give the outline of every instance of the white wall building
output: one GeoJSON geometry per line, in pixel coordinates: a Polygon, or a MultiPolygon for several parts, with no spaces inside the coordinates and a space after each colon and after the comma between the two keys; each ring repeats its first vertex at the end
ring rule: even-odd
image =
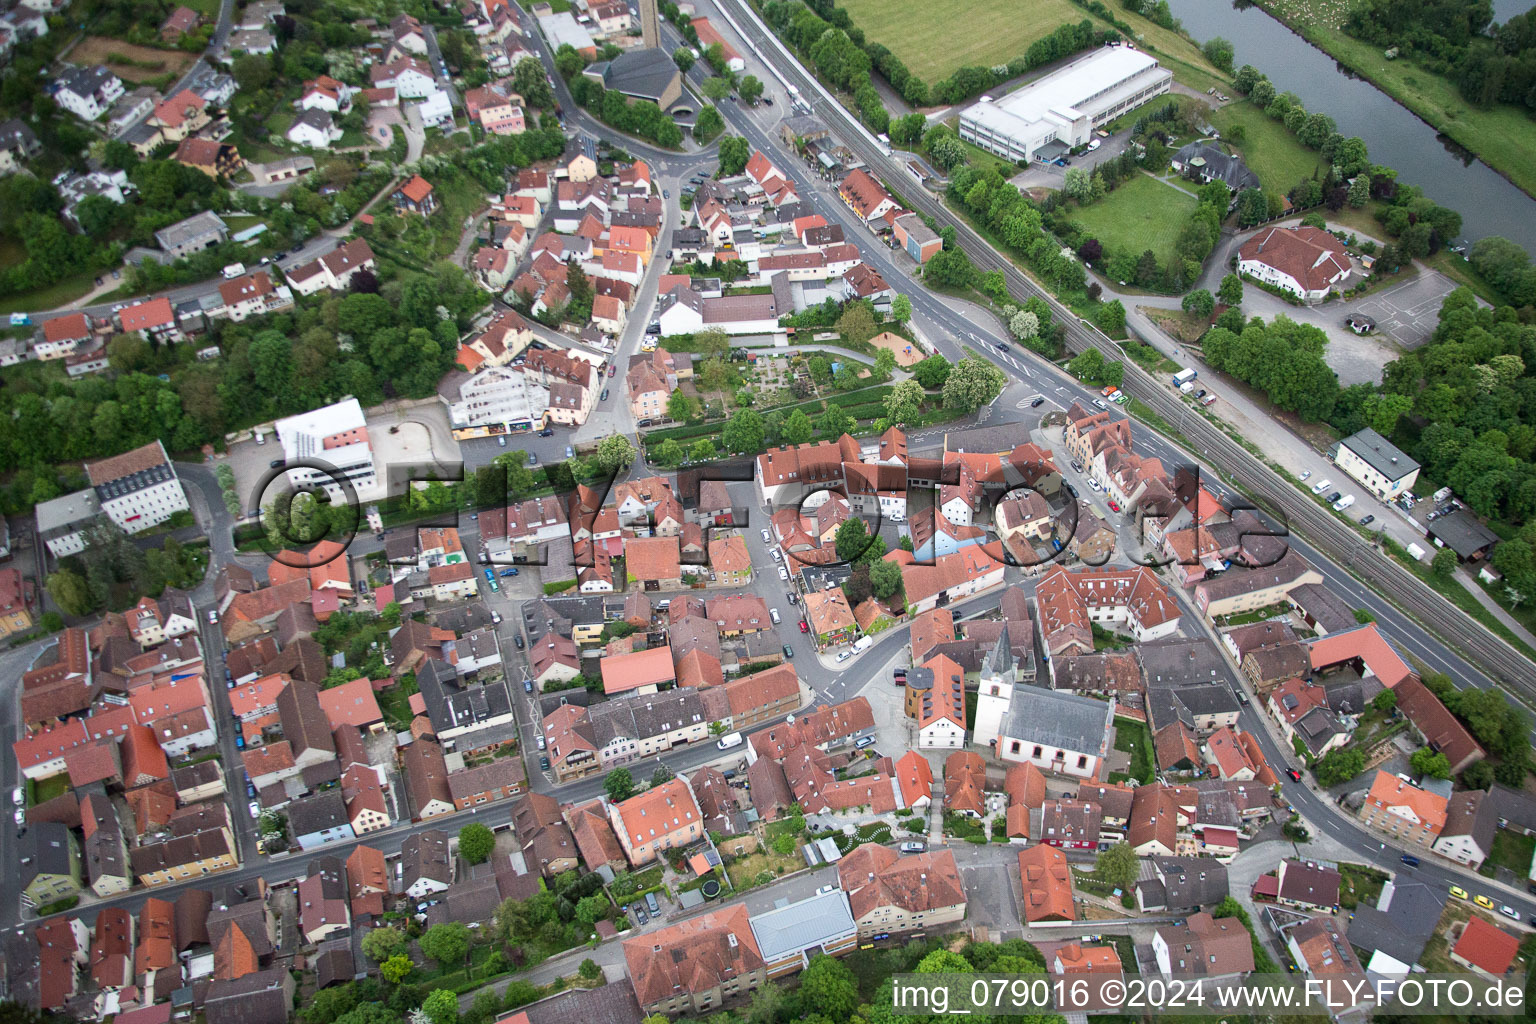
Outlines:
{"type": "Polygon", "coordinates": [[[275,427],[287,461],[293,467],[288,470],[289,479],[296,487],[323,486],[335,502],[346,496],[337,482],[338,477],[349,481],[361,499],[376,496],[379,485],[367,424],[361,406],[355,398],[348,398],[338,403],[277,421],[275,427]],[[335,468],[333,472],[292,464],[309,459],[335,468]]]}
{"type": "Polygon", "coordinates": [[[50,552],[58,559],[84,550],[83,531],[103,515],[129,534],[148,530],[190,507],[184,490],[161,442],[157,440],[140,448],[84,466],[91,488],[42,503],[37,506],[38,528],[50,552]]]}
{"type": "Polygon", "coordinates": [[[59,79],[54,99],[67,110],[84,120],[94,121],[108,111],[125,92],[123,84],[117,76],[102,66],[72,68],[59,79]]]}
{"type": "Polygon", "coordinates": [[[525,373],[521,366],[486,367],[462,383],[458,390],[458,400],[449,403],[450,419],[454,428],[506,424],[531,426],[536,423],[542,423],[549,404],[550,391],[533,374],[525,373]]]}
{"type": "Polygon", "coordinates": [[[994,101],[983,99],[960,113],[960,137],[1009,160],[1048,160],[1090,140],[1093,129],[1171,89],[1173,74],[1160,66],[1156,58],[1126,45],[1105,46],[1049,75],[994,101]]]}

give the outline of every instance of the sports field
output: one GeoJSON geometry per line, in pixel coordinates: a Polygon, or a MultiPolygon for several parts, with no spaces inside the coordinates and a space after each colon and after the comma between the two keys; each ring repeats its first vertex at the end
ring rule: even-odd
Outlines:
{"type": "Polygon", "coordinates": [[[946,78],[959,67],[1004,64],[1023,55],[1034,41],[1049,35],[1063,24],[1076,24],[1089,14],[1067,0],[1034,0],[1024,5],[1015,0],[840,0],[841,5],[870,39],[884,44],[904,62],[909,70],[932,85],[946,78]]]}
{"type": "Polygon", "coordinates": [[[1138,175],[1107,195],[1104,199],[1072,212],[1071,219],[1080,224],[1109,251],[1127,251],[1138,255],[1150,248],[1164,265],[1172,258],[1175,242],[1196,202],[1195,198],[1145,175],[1138,175]]]}

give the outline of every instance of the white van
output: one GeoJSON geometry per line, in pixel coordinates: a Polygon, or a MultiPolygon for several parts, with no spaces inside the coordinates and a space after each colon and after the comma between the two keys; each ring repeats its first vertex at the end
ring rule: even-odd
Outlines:
{"type": "Polygon", "coordinates": [[[724,735],[717,743],[718,749],[723,750],[730,749],[743,743],[743,735],[739,731],[724,735]]]}
{"type": "Polygon", "coordinates": [[[260,430],[256,430],[254,433],[254,440],[257,445],[264,445],[266,442],[266,436],[264,432],[260,430]]]}
{"type": "Polygon", "coordinates": [[[865,636],[858,639],[852,646],[852,650],[856,653],[860,653],[870,648],[873,643],[873,638],[865,636]]]}
{"type": "Polygon", "coordinates": [[[1346,495],[1338,501],[1332,506],[1334,511],[1339,512],[1343,512],[1354,504],[1356,499],[1354,495],[1346,495]]]}
{"type": "Polygon", "coordinates": [[[777,608],[772,608],[770,611],[770,617],[773,623],[776,625],[781,623],[781,617],[777,608]]]}
{"type": "Polygon", "coordinates": [[[1331,481],[1327,479],[1324,479],[1312,487],[1312,492],[1315,494],[1321,494],[1332,486],[1331,481]]]}
{"type": "Polygon", "coordinates": [[[222,273],[224,279],[229,280],[245,275],[246,269],[242,263],[234,263],[224,267],[222,273]]]}

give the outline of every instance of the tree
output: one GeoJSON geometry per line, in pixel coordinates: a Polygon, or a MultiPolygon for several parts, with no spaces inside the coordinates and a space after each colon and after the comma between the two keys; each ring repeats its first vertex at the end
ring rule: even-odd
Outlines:
{"type": "Polygon", "coordinates": [[[834,328],[856,345],[867,341],[878,333],[878,327],[875,322],[873,312],[868,303],[861,301],[848,302],[834,328]]]}
{"type": "Polygon", "coordinates": [[[752,148],[748,140],[739,136],[726,136],[719,141],[719,176],[725,178],[741,174],[750,158],[752,148]]]}
{"type": "Polygon", "coordinates": [[[800,1004],[832,1021],[852,1021],[860,1001],[857,982],[851,970],[841,960],[820,954],[812,959],[800,976],[800,1004]]]}
{"type": "Polygon", "coordinates": [[[916,364],[913,368],[913,374],[925,390],[932,391],[943,387],[951,371],[951,366],[947,359],[941,355],[933,355],[916,364]]]}
{"type": "Polygon", "coordinates": [[[592,982],[599,980],[602,976],[601,968],[595,961],[590,958],[584,958],[578,968],[578,976],[585,981],[592,982]]]}
{"type": "Polygon", "coordinates": [[[810,419],[803,409],[796,408],[785,418],[781,432],[781,440],[788,445],[798,445],[808,442],[813,435],[814,429],[810,419]]]}
{"type": "Polygon", "coordinates": [[[1451,775],[1451,768],[1449,760],[1445,754],[1437,752],[1425,746],[1414,752],[1410,759],[1410,766],[1415,775],[1432,777],[1438,779],[1449,779],[1451,775]]]}
{"type": "Polygon", "coordinates": [[[1487,790],[1495,780],[1494,772],[1492,767],[1487,761],[1478,761],[1469,766],[1461,773],[1461,782],[1464,788],[1471,790],[1487,790]]]}
{"type": "Polygon", "coordinates": [[[886,600],[902,590],[903,586],[903,578],[900,567],[897,563],[887,561],[882,558],[869,564],[869,575],[871,590],[875,597],[881,600],[886,600]]]}
{"type": "Polygon", "coordinates": [[[598,465],[607,472],[613,472],[631,463],[637,452],[627,436],[615,434],[601,440],[594,456],[598,465]]]}
{"type": "Polygon", "coordinates": [[[738,453],[755,452],[763,447],[765,442],[765,432],[762,417],[755,411],[749,408],[738,408],[727,422],[721,436],[721,440],[729,452],[738,453]]]}
{"type": "Polygon", "coordinates": [[[857,517],[851,517],[839,525],[835,534],[834,547],[839,560],[846,562],[852,562],[858,559],[869,546],[870,539],[865,523],[857,517]]]}
{"type": "MultiPolygon", "coordinates": [[[[358,1002],[358,995],[354,984],[335,985],[315,992],[301,1011],[304,1024],[332,1024],[338,1018],[354,1009],[358,1002]]],[[[0,1021],[6,1019],[0,1015],[0,1021]]]]}
{"type": "Polygon", "coordinates": [[[423,1002],[420,1008],[433,1024],[456,1024],[459,1018],[458,999],[454,992],[444,989],[434,989],[423,1002]]]}
{"type": "Polygon", "coordinates": [[[1137,879],[1139,871],[1139,861],[1132,846],[1124,843],[1117,843],[1098,855],[1095,870],[1100,880],[1117,888],[1128,891],[1137,879]]]}
{"type": "Polygon", "coordinates": [[[380,973],[385,979],[394,984],[398,984],[415,968],[413,963],[405,954],[396,954],[380,964],[380,973]]]}
{"type": "Polygon", "coordinates": [[[826,438],[835,439],[852,431],[856,426],[856,421],[839,405],[830,403],[820,416],[816,420],[816,427],[826,438]]]}
{"type": "Polygon", "coordinates": [[[451,965],[460,963],[466,958],[470,944],[470,935],[466,925],[460,922],[446,922],[429,927],[418,940],[422,952],[435,961],[441,967],[446,969],[451,965]]]}
{"type": "Polygon", "coordinates": [[[1232,69],[1235,50],[1232,43],[1224,38],[1218,36],[1212,38],[1203,44],[1202,50],[1208,60],[1219,69],[1230,72],[1232,69]]]}
{"type": "Polygon", "coordinates": [[[692,52],[687,46],[677,48],[674,52],[673,57],[674,61],[682,74],[686,75],[691,69],[695,63],[695,59],[692,52]]]}
{"type": "Polygon", "coordinates": [[[1199,289],[1184,296],[1182,303],[1183,310],[1204,319],[1208,319],[1214,311],[1215,299],[1208,290],[1199,289]]]}
{"type": "Polygon", "coordinates": [[[717,103],[727,97],[732,91],[730,82],[725,78],[714,76],[705,80],[701,88],[706,97],[712,101],[717,103]]]}
{"type": "Polygon", "coordinates": [[[1244,282],[1238,275],[1229,273],[1224,276],[1219,286],[1217,296],[1220,303],[1227,306],[1235,306],[1240,305],[1243,299],[1244,282]]]}
{"type": "Polygon", "coordinates": [[[892,302],[891,313],[892,319],[899,323],[907,323],[912,317],[912,306],[910,298],[904,294],[897,294],[892,302]]]}
{"type": "Polygon", "coordinates": [[[1354,179],[1347,190],[1347,203],[1353,208],[1362,208],[1370,199],[1370,183],[1365,174],[1359,174],[1354,179]]]}
{"type": "Polygon", "coordinates": [[[576,909],[576,919],[590,928],[598,921],[606,917],[612,905],[606,896],[599,893],[584,897],[578,901],[576,909]]]}
{"type": "Polygon", "coordinates": [[[1090,348],[1071,360],[1067,367],[1068,371],[1081,380],[1096,383],[1101,379],[1104,363],[1102,354],[1096,349],[1090,348]]]}
{"type": "Polygon", "coordinates": [[[362,941],[363,952],[372,961],[381,964],[396,956],[404,954],[408,948],[409,941],[403,932],[391,927],[380,927],[368,930],[362,941]]]}
{"type": "Polygon", "coordinates": [[[1007,380],[1003,372],[991,363],[976,357],[966,357],[954,366],[942,388],[944,405],[949,408],[960,409],[968,413],[991,402],[999,395],[1007,380]]]}
{"type": "Polygon", "coordinates": [[[714,460],[718,457],[718,453],[712,441],[708,438],[702,438],[691,446],[688,451],[688,459],[694,462],[705,462],[714,460]]]}
{"type": "Polygon", "coordinates": [[[1035,313],[1027,309],[1019,309],[1010,316],[1008,322],[1008,328],[1013,337],[1022,341],[1026,341],[1035,337],[1039,334],[1039,318],[1035,313]]]}
{"type": "Polygon", "coordinates": [[[698,114],[693,131],[694,138],[701,143],[707,143],[719,135],[725,128],[724,120],[716,107],[712,105],[705,105],[698,114]]]}
{"type": "Polygon", "coordinates": [[[658,762],[658,766],[653,772],[650,782],[651,789],[660,786],[675,778],[675,774],[671,768],[664,762],[658,762]]]}
{"type": "Polygon", "coordinates": [[[79,573],[67,568],[62,568],[48,576],[46,585],[49,595],[65,614],[73,616],[82,616],[90,614],[96,606],[96,602],[86,581],[79,573]]]}
{"type": "Polygon", "coordinates": [[[678,388],[669,397],[667,405],[667,413],[670,419],[681,422],[691,418],[694,406],[692,399],[678,388]]]}
{"type": "Polygon", "coordinates": [[[1325,787],[1331,787],[1349,781],[1361,773],[1365,767],[1365,760],[1363,752],[1353,747],[1331,749],[1314,767],[1313,772],[1319,784],[1325,787]]]}
{"type": "Polygon", "coordinates": [[[1385,689],[1373,698],[1372,703],[1373,708],[1379,712],[1385,714],[1391,713],[1397,705],[1397,696],[1394,690],[1385,689]]]}
{"type": "Polygon", "coordinates": [[[747,75],[737,84],[737,92],[741,99],[750,104],[756,104],[764,92],[764,84],[756,77],[752,75],[747,75]]]}
{"type": "Polygon", "coordinates": [[[495,847],[495,838],[490,829],[480,823],[471,823],[461,828],[458,838],[460,856],[470,864],[480,864],[488,860],[495,847]]]}
{"type": "Polygon", "coordinates": [[[1436,578],[1443,580],[1450,580],[1456,571],[1458,564],[1458,558],[1455,552],[1447,548],[1438,551],[1432,559],[1431,568],[1436,578]]]}
{"type": "Polygon", "coordinates": [[[266,88],[272,81],[274,74],[272,62],[267,56],[248,54],[235,59],[231,67],[233,75],[241,90],[248,90],[258,92],[266,88]]]}
{"type": "Polygon", "coordinates": [[[887,417],[893,424],[904,424],[912,422],[917,416],[925,397],[923,387],[918,381],[909,379],[896,384],[886,397],[884,405],[887,417]]]}
{"type": "Polygon", "coordinates": [[[1117,299],[1101,304],[1095,314],[1095,321],[1102,331],[1112,336],[1124,331],[1125,325],[1126,312],[1122,303],[1117,299]]]}
{"type": "Polygon", "coordinates": [[[632,796],[635,790],[633,779],[628,769],[618,768],[608,773],[604,780],[604,790],[610,801],[614,803],[622,802],[632,796]]]}

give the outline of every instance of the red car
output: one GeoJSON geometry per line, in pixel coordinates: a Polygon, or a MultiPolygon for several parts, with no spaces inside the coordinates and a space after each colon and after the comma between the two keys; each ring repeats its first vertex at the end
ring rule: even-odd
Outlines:
{"type": "Polygon", "coordinates": [[[614,365],[610,365],[608,369],[608,376],[611,378],[616,375],[616,364],[614,365]]]}
{"type": "Polygon", "coordinates": [[[1302,781],[1302,775],[1298,770],[1292,769],[1287,769],[1287,775],[1294,781],[1298,782],[1302,781]]]}
{"type": "Polygon", "coordinates": [[[1110,500],[1108,503],[1111,510],[1117,513],[1121,511],[1120,507],[1116,501],[1110,500]]]}
{"type": "Polygon", "coordinates": [[[808,625],[804,620],[800,620],[798,624],[799,624],[799,628],[802,633],[808,633],[809,629],[808,625]]]}

